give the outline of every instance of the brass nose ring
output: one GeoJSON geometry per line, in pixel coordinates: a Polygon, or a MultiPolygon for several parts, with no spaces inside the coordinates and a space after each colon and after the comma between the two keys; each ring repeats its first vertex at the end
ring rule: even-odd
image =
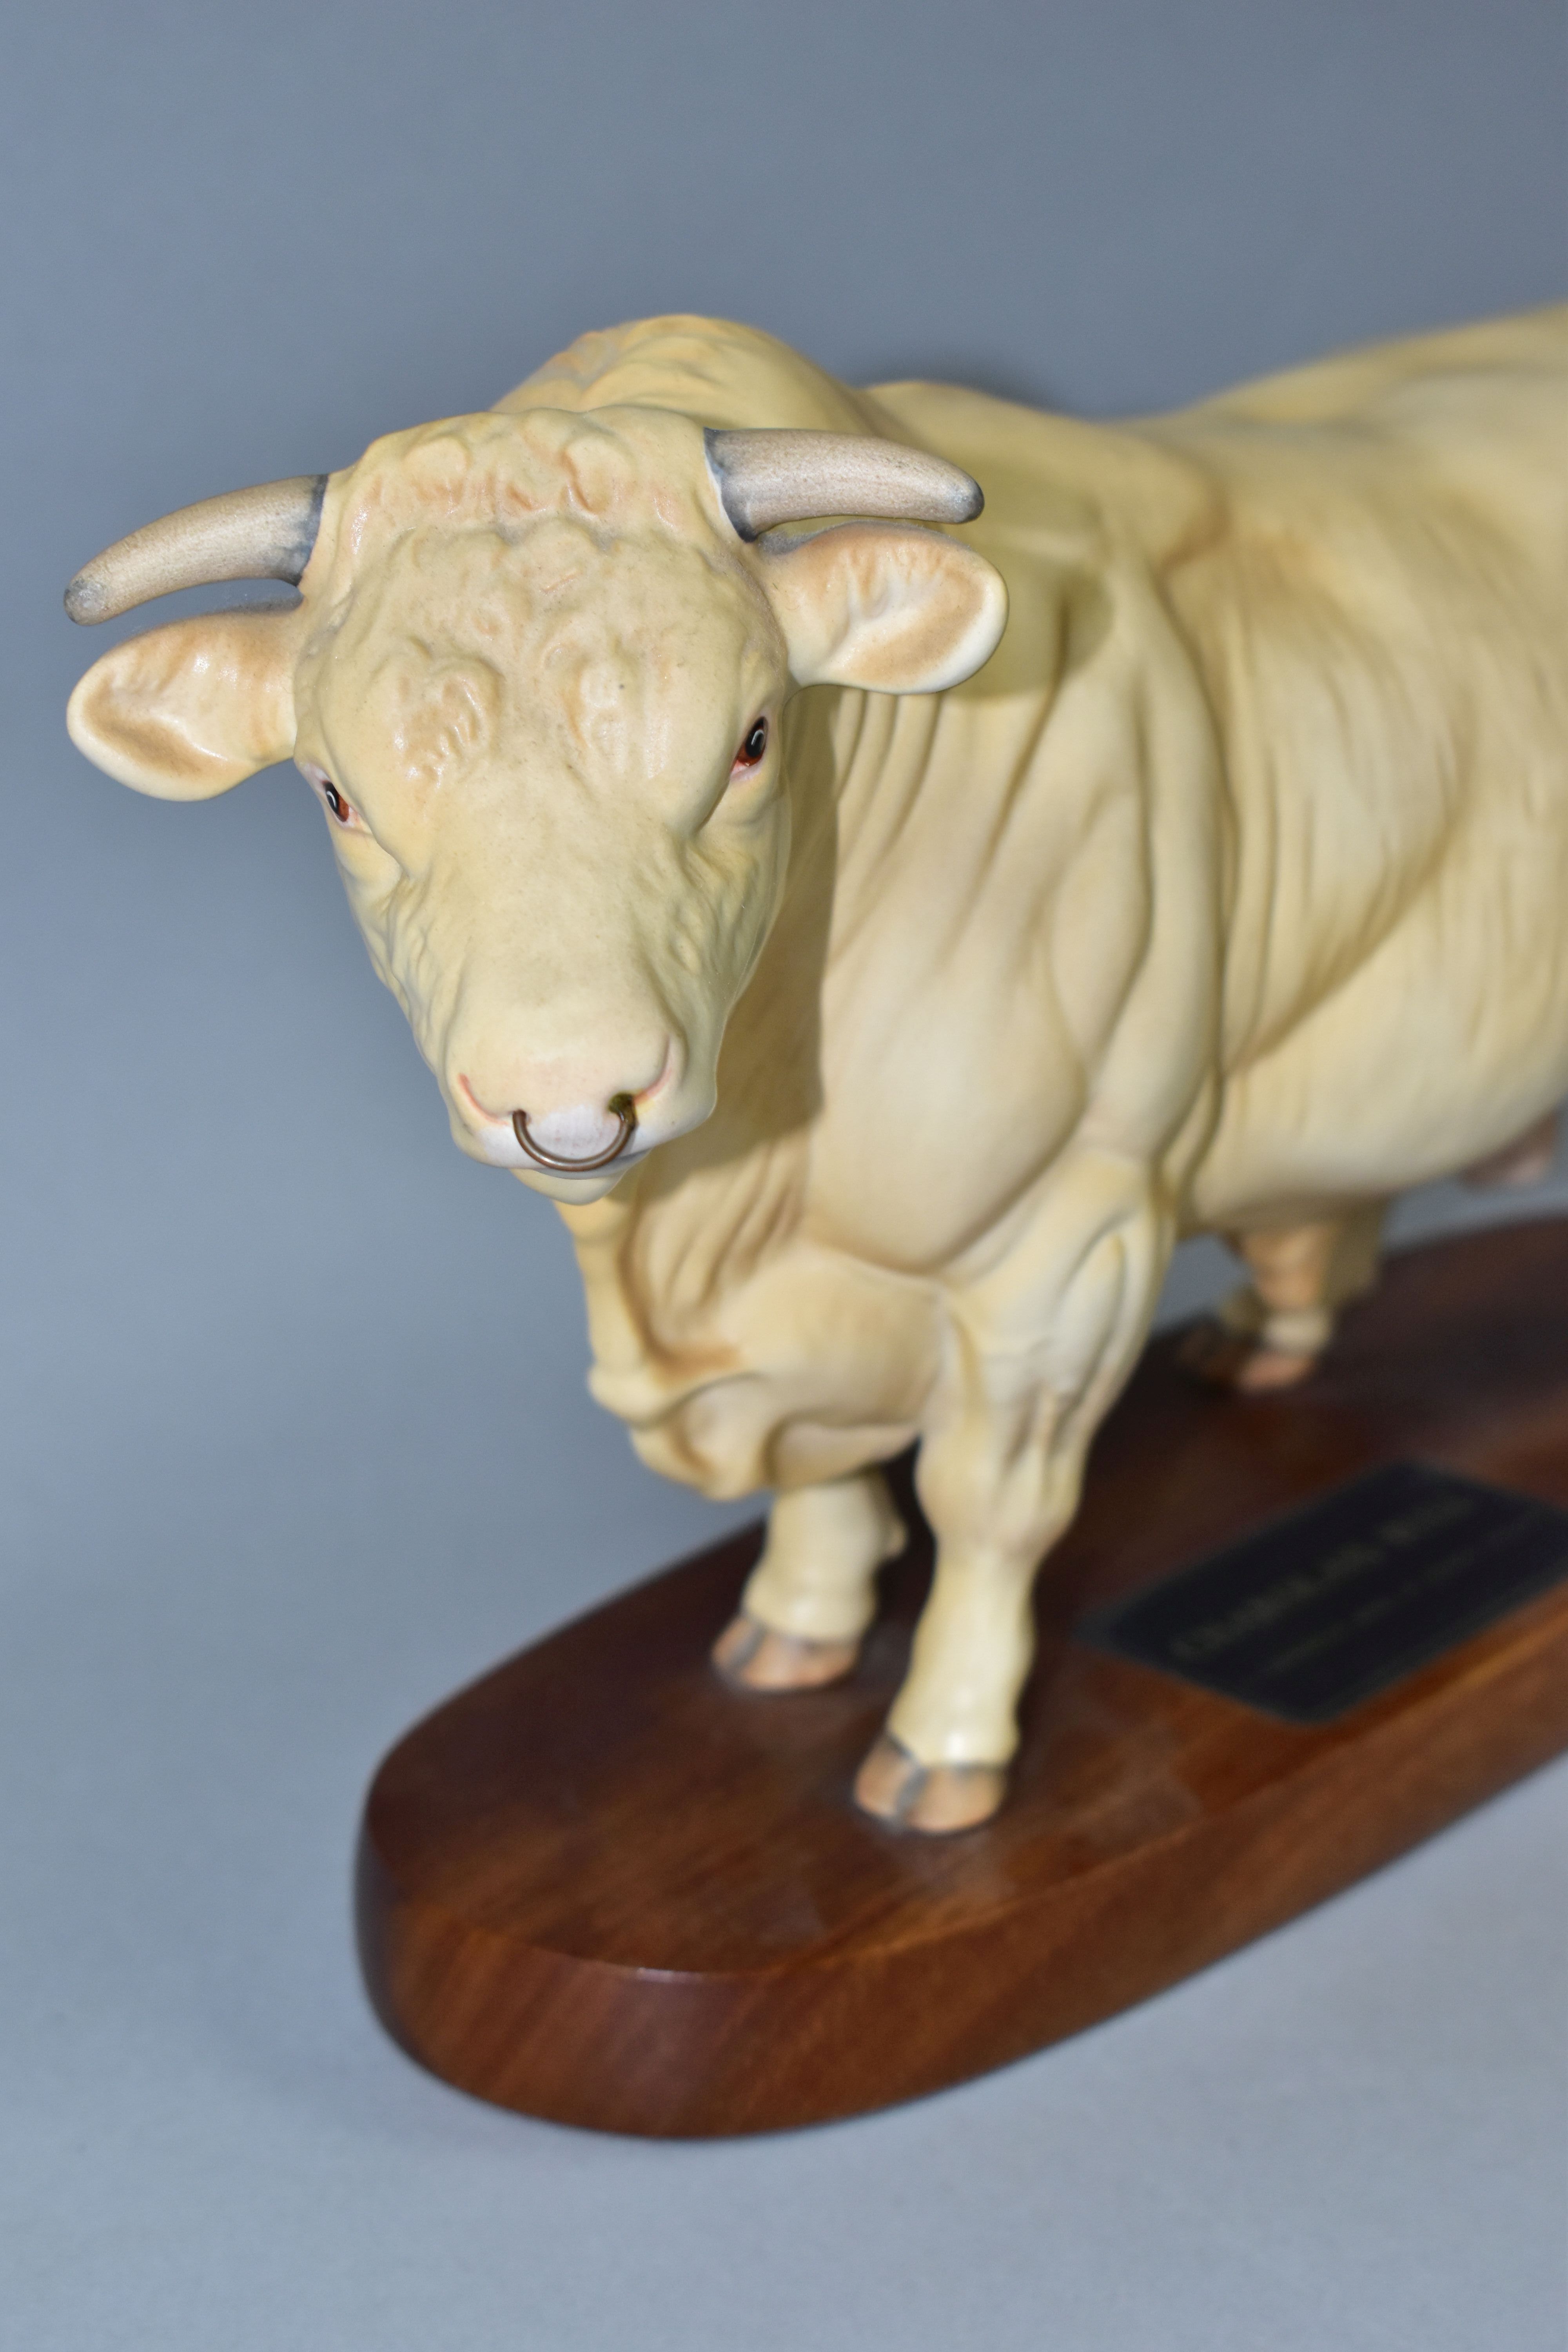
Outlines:
{"type": "Polygon", "coordinates": [[[552,1153],[537,1143],[531,1135],[527,1113],[520,1108],[512,1113],[512,1126],[521,1147],[540,1166],[550,1171],[572,1174],[591,1172],[612,1163],[624,1151],[637,1127],[636,1107],[631,1096],[622,1093],[611,1097],[607,1108],[618,1118],[618,1131],[609,1148],[587,1158],[569,1158],[552,1153]]]}

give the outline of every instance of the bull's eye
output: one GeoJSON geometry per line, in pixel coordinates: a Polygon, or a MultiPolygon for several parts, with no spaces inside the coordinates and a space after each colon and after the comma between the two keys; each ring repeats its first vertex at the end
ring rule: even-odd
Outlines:
{"type": "Polygon", "coordinates": [[[760,715],[753,723],[736,754],[733,765],[735,772],[755,767],[763,759],[768,744],[768,724],[765,717],[760,715]]]}
{"type": "Polygon", "coordinates": [[[369,829],[356,809],[324,770],[314,763],[301,760],[298,763],[307,781],[338,827],[369,838],[369,829]]]}

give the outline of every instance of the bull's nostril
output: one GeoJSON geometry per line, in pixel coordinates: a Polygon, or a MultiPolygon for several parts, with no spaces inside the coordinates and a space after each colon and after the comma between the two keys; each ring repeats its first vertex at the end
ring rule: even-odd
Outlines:
{"type": "Polygon", "coordinates": [[[566,1157],[549,1151],[531,1137],[527,1112],[520,1108],[512,1113],[512,1125],[518,1140],[524,1151],[542,1167],[552,1172],[587,1173],[604,1167],[620,1157],[637,1127],[637,1113],[633,1097],[623,1093],[611,1097],[606,1108],[618,1119],[617,1134],[608,1148],[597,1153],[581,1158],[566,1157]]]}

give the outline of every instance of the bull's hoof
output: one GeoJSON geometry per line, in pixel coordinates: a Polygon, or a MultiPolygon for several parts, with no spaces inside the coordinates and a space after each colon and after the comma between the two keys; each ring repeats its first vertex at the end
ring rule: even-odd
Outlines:
{"type": "Polygon", "coordinates": [[[1290,1387],[1308,1378],[1319,1363],[1319,1353],[1287,1350],[1268,1344],[1258,1337],[1233,1329],[1218,1319],[1201,1322],[1184,1338],[1177,1355],[1182,1369],[1204,1385],[1232,1392],[1260,1393],[1290,1387]]]}
{"type": "Polygon", "coordinates": [[[1243,1393],[1260,1393],[1292,1387],[1308,1379],[1315,1370],[1320,1360],[1316,1353],[1289,1351],[1259,1344],[1254,1346],[1237,1370],[1233,1386],[1243,1393]]]}
{"type": "Polygon", "coordinates": [[[843,1678],[853,1670],[860,1648],[858,1641],[819,1641],[777,1632],[742,1612],[734,1618],[714,1645],[711,1654],[716,1668],[732,1684],[753,1691],[784,1691],[824,1686],[843,1678]]]}
{"type": "Polygon", "coordinates": [[[1007,1778],[1005,1767],[979,1764],[923,1766],[889,1735],[883,1733],[864,1760],[855,1784],[855,1800],[862,1810],[888,1822],[933,1834],[945,1834],[976,1826],[990,1818],[1001,1806],[1006,1792],[1007,1778]]]}

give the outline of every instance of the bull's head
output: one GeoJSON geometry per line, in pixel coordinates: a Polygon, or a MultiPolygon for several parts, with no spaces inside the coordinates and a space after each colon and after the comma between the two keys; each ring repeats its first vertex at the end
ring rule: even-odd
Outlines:
{"type": "Polygon", "coordinates": [[[994,647],[1005,618],[1005,592],[992,567],[956,541],[912,522],[965,520],[980,509],[975,485],[943,461],[886,441],[812,432],[710,432],[672,412],[480,413],[384,438],[346,471],[214,499],[138,532],[88,565],[67,594],[75,619],[103,619],[177,587],[249,576],[297,583],[297,608],[235,611],[178,622],[116,646],[76,688],[68,719],[77,745],[118,780],[165,798],[205,798],[291,756],[321,797],[349,896],[378,972],[397,996],[439,1081],[459,1146],[568,1201],[596,1198],[647,1151],[698,1125],[713,1107],[719,1042],[779,906],[790,844],[779,714],[795,688],[826,682],[894,693],[939,691],[971,674],[994,647]],[[763,536],[783,521],[873,516],[781,542],[763,536]]]}

